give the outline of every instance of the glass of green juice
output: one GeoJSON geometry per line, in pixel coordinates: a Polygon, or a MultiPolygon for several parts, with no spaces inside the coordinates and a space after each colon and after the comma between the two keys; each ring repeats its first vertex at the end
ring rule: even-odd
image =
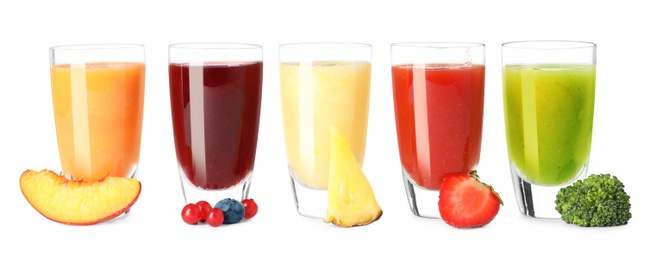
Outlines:
{"type": "Polygon", "coordinates": [[[507,150],[512,180],[519,209],[522,214],[530,217],[548,219],[561,218],[555,208],[556,195],[559,189],[577,180],[585,178],[589,162],[591,146],[595,97],[596,65],[596,44],[590,42],[574,41],[540,40],[509,42],[502,44],[502,72],[504,109],[507,150]]]}

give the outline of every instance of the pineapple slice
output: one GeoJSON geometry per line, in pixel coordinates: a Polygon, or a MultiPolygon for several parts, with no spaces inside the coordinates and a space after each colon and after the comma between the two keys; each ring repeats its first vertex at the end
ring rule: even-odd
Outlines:
{"type": "Polygon", "coordinates": [[[324,222],[343,227],[363,226],[372,223],[377,220],[382,216],[382,210],[377,202],[370,184],[361,169],[351,149],[345,136],[334,124],[329,124],[330,141],[330,155],[328,189],[328,200],[327,215],[324,222]]]}

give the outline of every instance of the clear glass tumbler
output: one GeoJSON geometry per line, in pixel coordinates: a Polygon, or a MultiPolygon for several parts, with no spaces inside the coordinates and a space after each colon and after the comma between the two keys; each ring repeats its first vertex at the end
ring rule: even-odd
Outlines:
{"type": "Polygon", "coordinates": [[[415,42],[413,43],[396,43],[391,45],[392,77],[398,148],[401,161],[404,185],[410,209],[417,216],[431,218],[440,218],[438,207],[439,193],[443,178],[449,174],[466,173],[476,170],[480,158],[484,104],[485,70],[485,45],[478,43],[454,42],[415,42]]]}
{"type": "Polygon", "coordinates": [[[560,188],[586,176],[591,147],[595,94],[596,68],[596,44],[588,42],[543,40],[510,42],[502,44],[503,89],[506,138],[511,175],[520,212],[525,215],[537,218],[561,218],[555,208],[556,194],[560,188]]]}
{"type": "Polygon", "coordinates": [[[203,200],[213,204],[224,198],[230,198],[240,201],[248,197],[256,153],[259,129],[263,71],[262,47],[258,45],[237,43],[183,43],[169,45],[169,80],[172,123],[178,168],[185,203],[194,203],[203,200]]]}
{"type": "Polygon", "coordinates": [[[327,207],[327,194],[330,140],[328,126],[332,123],[345,134],[359,164],[363,165],[367,133],[371,71],[371,46],[367,44],[349,43],[293,43],[279,46],[280,89],[286,152],[296,208],[300,215],[316,218],[325,218],[327,207]]]}
{"type": "Polygon", "coordinates": [[[98,180],[106,176],[136,177],[140,154],[145,82],[145,54],[143,45],[133,44],[98,44],[90,45],[59,46],[50,48],[50,68],[53,105],[59,152],[63,173],[72,179],[91,181],[98,180]]]}

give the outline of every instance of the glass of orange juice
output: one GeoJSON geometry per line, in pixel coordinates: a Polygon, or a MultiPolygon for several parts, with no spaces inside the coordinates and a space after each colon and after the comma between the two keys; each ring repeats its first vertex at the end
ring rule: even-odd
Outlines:
{"type": "Polygon", "coordinates": [[[68,177],[75,180],[96,181],[107,176],[136,177],[140,153],[145,81],[145,53],[143,45],[133,44],[98,44],[94,45],[75,45],[50,47],[50,68],[53,106],[60,161],[63,173],[68,177]]]}
{"type": "Polygon", "coordinates": [[[280,91],[282,107],[283,124],[287,158],[295,202],[298,213],[303,216],[315,218],[324,218],[326,214],[330,140],[328,127],[331,123],[344,132],[359,164],[363,164],[367,132],[371,73],[371,48],[370,44],[354,43],[293,43],[279,46],[280,91]]]}

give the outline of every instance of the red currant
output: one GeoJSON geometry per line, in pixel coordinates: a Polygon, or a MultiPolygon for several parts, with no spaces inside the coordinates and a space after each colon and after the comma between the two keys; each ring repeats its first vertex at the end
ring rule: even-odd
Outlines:
{"type": "Polygon", "coordinates": [[[188,224],[193,225],[197,224],[202,218],[202,212],[201,207],[196,204],[189,203],[182,210],[181,215],[184,222],[188,224]]]}
{"type": "Polygon", "coordinates": [[[222,211],[218,208],[211,208],[209,212],[206,219],[206,223],[213,227],[217,227],[221,225],[222,224],[224,220],[224,216],[222,211]]]}
{"type": "Polygon", "coordinates": [[[244,217],[245,219],[249,219],[253,217],[257,214],[258,210],[258,206],[254,200],[252,199],[245,199],[243,200],[242,201],[242,205],[243,203],[245,209],[245,213],[244,217]]]}
{"type": "Polygon", "coordinates": [[[207,219],[209,212],[213,207],[212,206],[209,202],[201,200],[196,203],[200,208],[201,210],[201,220],[199,220],[203,222],[207,219]]]}

